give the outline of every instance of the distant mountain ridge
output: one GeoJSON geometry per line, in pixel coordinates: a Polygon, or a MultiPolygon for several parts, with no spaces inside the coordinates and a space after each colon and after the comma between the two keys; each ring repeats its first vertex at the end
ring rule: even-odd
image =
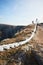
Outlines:
{"type": "Polygon", "coordinates": [[[26,26],[16,26],[10,25],[0,24],[0,41],[7,38],[12,38],[15,34],[16,33],[22,29],[26,28],[24,27],[26,26]]]}

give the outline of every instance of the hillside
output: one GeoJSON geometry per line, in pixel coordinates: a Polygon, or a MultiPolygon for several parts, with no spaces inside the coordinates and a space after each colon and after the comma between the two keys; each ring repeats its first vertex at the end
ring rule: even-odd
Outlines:
{"type": "Polygon", "coordinates": [[[34,25],[27,25],[29,26],[25,26],[25,28],[21,29],[22,30],[18,32],[18,30],[15,34],[15,36],[14,34],[12,38],[8,38],[1,41],[0,44],[8,44],[16,42],[18,42],[22,41],[26,39],[26,37],[30,37],[31,34],[34,28],[34,25]]]}
{"type": "Polygon", "coordinates": [[[0,41],[7,38],[11,38],[16,35],[14,34],[20,31],[20,30],[25,28],[25,26],[16,26],[10,25],[0,24],[0,41]]]}
{"type": "MultiPolygon", "coordinates": [[[[11,64],[16,65],[38,65],[36,60],[35,60],[34,56],[31,51],[32,50],[31,45],[29,48],[29,44],[32,45],[34,44],[34,48],[37,43],[39,43],[37,44],[42,43],[43,45],[43,25],[39,24],[38,24],[36,33],[35,34],[35,35],[31,41],[26,44],[23,45],[16,48],[11,48],[8,50],[6,50],[2,52],[0,52],[0,65],[13,65],[11,64]]],[[[35,25],[32,25],[32,24],[25,27],[22,28],[24,29],[22,29],[18,32],[15,33],[15,36],[14,34],[12,38],[8,38],[1,41],[0,44],[3,44],[1,45],[6,44],[10,44],[10,43],[22,41],[26,39],[26,37],[30,37],[30,36],[33,31],[35,25]]],[[[6,32],[6,31],[5,30],[5,32],[6,32]]]]}
{"type": "MultiPolygon", "coordinates": [[[[26,37],[30,37],[35,25],[29,25],[24,27],[21,29],[20,27],[21,31],[18,32],[18,29],[17,32],[11,37],[13,38],[8,38],[1,41],[0,44],[8,44],[16,42],[18,42],[22,41],[26,39],[26,37]]],[[[43,43],[43,29],[42,25],[43,27],[42,23],[40,24],[38,24],[37,29],[37,31],[34,37],[30,42],[31,43],[32,41],[32,43],[36,42],[40,43],[38,42],[43,43]]],[[[5,30],[4,32],[6,32],[5,30]]]]}

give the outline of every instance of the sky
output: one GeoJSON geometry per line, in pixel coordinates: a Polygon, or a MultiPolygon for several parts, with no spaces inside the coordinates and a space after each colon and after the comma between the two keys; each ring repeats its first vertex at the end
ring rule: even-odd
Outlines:
{"type": "Polygon", "coordinates": [[[34,22],[36,18],[38,18],[38,22],[42,22],[43,24],[43,0],[0,0],[0,24],[5,24],[18,25],[27,25],[32,23],[33,20],[34,22]]]}

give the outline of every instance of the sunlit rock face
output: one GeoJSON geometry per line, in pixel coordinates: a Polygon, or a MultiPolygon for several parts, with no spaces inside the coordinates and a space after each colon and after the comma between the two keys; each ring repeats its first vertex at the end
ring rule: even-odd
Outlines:
{"type": "Polygon", "coordinates": [[[38,25],[37,31],[34,37],[35,40],[39,43],[43,43],[43,27],[39,26],[38,25]]]}

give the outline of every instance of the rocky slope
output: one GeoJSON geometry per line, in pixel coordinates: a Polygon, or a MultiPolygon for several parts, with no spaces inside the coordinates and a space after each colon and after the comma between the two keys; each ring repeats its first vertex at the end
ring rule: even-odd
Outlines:
{"type": "Polygon", "coordinates": [[[37,26],[37,31],[34,37],[34,40],[36,40],[38,44],[39,43],[43,43],[43,27],[41,23],[40,26],[37,26]]]}
{"type": "Polygon", "coordinates": [[[18,33],[18,30],[15,34],[15,36],[14,34],[12,38],[8,38],[1,41],[0,44],[8,44],[16,42],[18,42],[22,41],[26,39],[26,37],[30,37],[31,34],[33,30],[35,25],[27,25],[29,26],[25,26],[25,28],[24,28],[20,31],[18,33]]]}
{"type": "MultiPolygon", "coordinates": [[[[33,45],[32,44],[36,45],[38,43],[43,43],[43,25],[41,24],[40,26],[38,23],[37,32],[35,34],[34,38],[29,42],[26,44],[16,48],[12,48],[8,50],[6,50],[2,52],[0,52],[0,65],[38,65],[36,59],[35,61],[34,57],[31,52],[31,46],[30,48],[28,44],[29,44],[33,45]]],[[[4,40],[1,41],[0,44],[9,44],[14,42],[18,42],[23,40],[27,37],[30,37],[32,30],[33,32],[34,26],[35,25],[29,25],[24,28],[26,29],[22,29],[20,32],[16,32],[15,36],[12,37],[14,38],[8,38],[4,40]]]]}

